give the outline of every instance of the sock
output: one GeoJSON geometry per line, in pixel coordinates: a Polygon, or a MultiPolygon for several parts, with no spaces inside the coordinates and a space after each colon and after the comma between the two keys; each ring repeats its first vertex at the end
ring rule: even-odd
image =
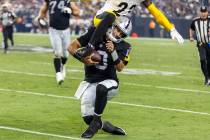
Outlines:
{"type": "Polygon", "coordinates": [[[56,73],[61,72],[61,58],[54,58],[54,65],[56,73]]]}
{"type": "Polygon", "coordinates": [[[94,111],[96,115],[97,114],[99,116],[102,114],[105,108],[107,103],[107,98],[108,90],[104,85],[100,85],[100,83],[96,88],[96,98],[94,111]]]}
{"type": "Polygon", "coordinates": [[[67,61],[67,58],[63,57],[61,57],[62,64],[65,65],[67,61]]]}
{"type": "Polygon", "coordinates": [[[210,76],[210,58],[207,59],[207,64],[208,76],[210,76]]]}
{"type": "Polygon", "coordinates": [[[204,75],[205,79],[208,79],[209,78],[208,73],[207,63],[206,60],[200,60],[201,65],[201,69],[204,75]]]}
{"type": "Polygon", "coordinates": [[[8,44],[7,40],[4,40],[4,49],[7,50],[8,48],[8,44]]]}
{"type": "Polygon", "coordinates": [[[94,114],[93,119],[96,120],[101,120],[101,116],[97,114],[94,114]]]}
{"type": "Polygon", "coordinates": [[[93,118],[93,116],[91,115],[89,116],[84,116],[83,118],[84,122],[88,125],[92,122],[93,118]]]}
{"type": "Polygon", "coordinates": [[[107,15],[101,15],[104,16],[104,17],[101,22],[97,27],[94,32],[89,42],[90,44],[94,46],[97,41],[105,35],[109,27],[111,27],[116,18],[115,15],[108,13],[103,13],[107,15]]]}

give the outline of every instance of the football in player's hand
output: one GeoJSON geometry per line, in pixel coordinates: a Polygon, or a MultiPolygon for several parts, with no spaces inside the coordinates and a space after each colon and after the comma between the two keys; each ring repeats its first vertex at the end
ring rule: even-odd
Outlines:
{"type": "Polygon", "coordinates": [[[43,18],[39,18],[38,21],[39,24],[41,28],[47,28],[48,26],[48,21],[47,20],[43,18]]]}
{"type": "Polygon", "coordinates": [[[100,62],[101,60],[101,56],[95,49],[91,54],[90,56],[92,61],[96,62],[100,62]]]}

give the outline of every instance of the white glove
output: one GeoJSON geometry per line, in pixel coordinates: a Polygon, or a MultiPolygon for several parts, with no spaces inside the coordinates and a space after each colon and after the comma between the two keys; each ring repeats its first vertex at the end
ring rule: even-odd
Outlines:
{"type": "Polygon", "coordinates": [[[177,43],[183,44],[184,43],[184,39],[183,38],[174,27],[172,30],[171,28],[170,34],[172,39],[175,39],[179,42],[177,43]]]}
{"type": "Polygon", "coordinates": [[[67,7],[64,7],[62,10],[63,13],[67,14],[71,14],[72,12],[71,8],[67,7]]]}

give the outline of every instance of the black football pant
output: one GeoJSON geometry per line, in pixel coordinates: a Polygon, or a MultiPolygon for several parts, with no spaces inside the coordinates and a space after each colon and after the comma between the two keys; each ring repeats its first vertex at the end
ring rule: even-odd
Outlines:
{"type": "Polygon", "coordinates": [[[205,78],[205,80],[210,79],[210,46],[207,45],[209,44],[204,44],[206,45],[198,46],[197,45],[198,49],[200,58],[201,68],[202,71],[205,78]]]}
{"type": "Polygon", "coordinates": [[[12,26],[8,26],[4,28],[3,27],[3,32],[4,46],[5,50],[9,49],[8,48],[8,38],[11,42],[12,47],[14,45],[13,34],[13,27],[12,26]]]}

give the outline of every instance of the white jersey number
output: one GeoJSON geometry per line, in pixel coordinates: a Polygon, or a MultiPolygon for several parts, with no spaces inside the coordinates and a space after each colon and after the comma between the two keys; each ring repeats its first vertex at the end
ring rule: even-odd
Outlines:
{"type": "Polygon", "coordinates": [[[64,8],[65,4],[65,2],[64,1],[60,1],[57,5],[57,1],[50,1],[50,3],[49,4],[51,8],[50,13],[50,14],[54,14],[55,12],[55,11],[56,5],[58,9],[62,10],[64,8]]]}
{"type": "Polygon", "coordinates": [[[108,54],[104,51],[97,50],[99,51],[97,51],[102,57],[103,55],[102,59],[103,57],[102,63],[103,61],[103,65],[99,64],[96,65],[96,68],[101,70],[105,70],[108,66],[108,61],[107,63],[108,59],[108,54]]]}

